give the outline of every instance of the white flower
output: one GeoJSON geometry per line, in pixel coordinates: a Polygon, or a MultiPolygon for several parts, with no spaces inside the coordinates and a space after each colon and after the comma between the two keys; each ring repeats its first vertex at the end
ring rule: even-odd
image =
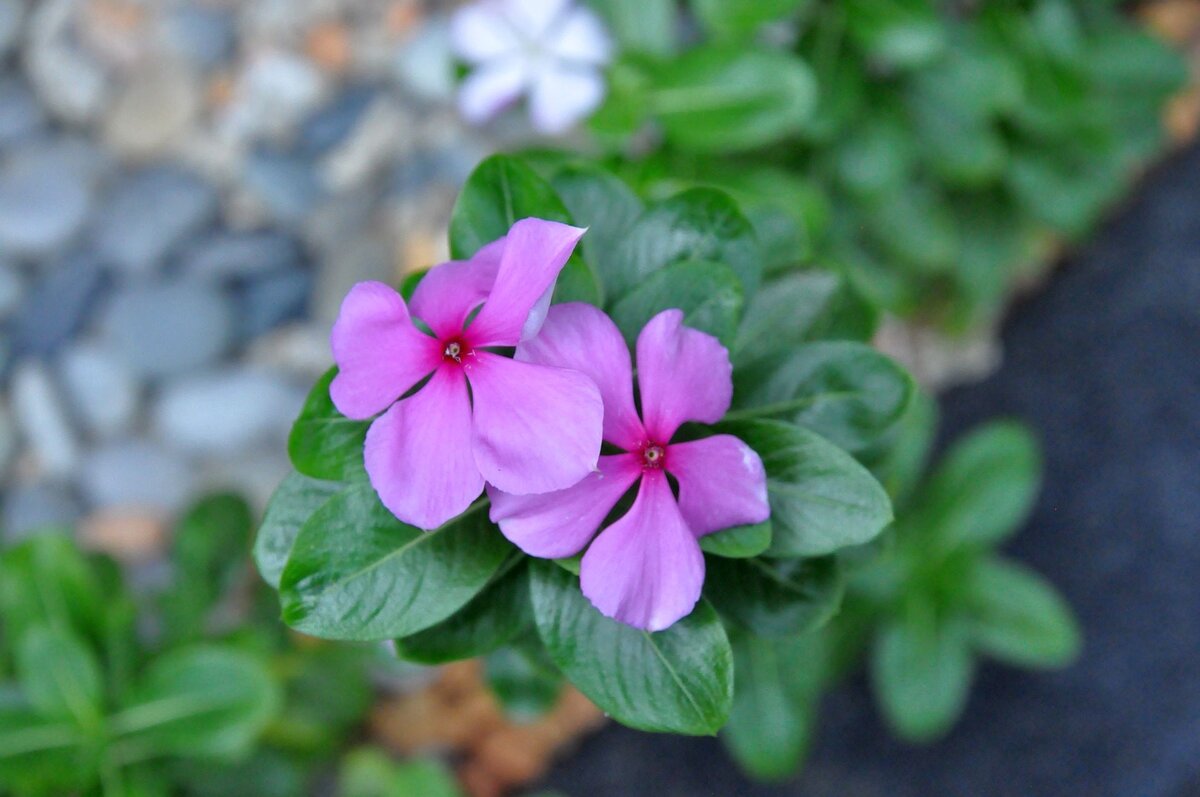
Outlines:
{"type": "Polygon", "coordinates": [[[604,98],[605,86],[601,70],[611,59],[612,45],[604,28],[592,10],[574,4],[569,0],[484,0],[458,10],[452,21],[452,42],[456,55],[475,68],[460,87],[459,108],[464,117],[473,124],[486,121],[527,93],[530,113],[534,128],[545,134],[560,134],[596,108],[604,98]]]}

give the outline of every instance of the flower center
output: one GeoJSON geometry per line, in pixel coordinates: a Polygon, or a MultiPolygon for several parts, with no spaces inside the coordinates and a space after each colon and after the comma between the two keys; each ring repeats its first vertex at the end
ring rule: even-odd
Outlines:
{"type": "Polygon", "coordinates": [[[443,352],[443,359],[449,361],[453,361],[460,364],[467,347],[459,340],[451,340],[446,343],[443,352]]]}
{"type": "Polygon", "coordinates": [[[644,463],[644,467],[648,469],[660,469],[663,467],[666,453],[664,447],[656,444],[649,444],[644,448],[642,452],[644,463]]]}

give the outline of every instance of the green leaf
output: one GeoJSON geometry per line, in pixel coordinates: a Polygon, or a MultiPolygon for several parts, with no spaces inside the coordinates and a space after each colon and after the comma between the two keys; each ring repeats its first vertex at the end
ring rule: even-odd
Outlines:
{"type": "Polygon", "coordinates": [[[1040,482],[1041,462],[1036,440],[1027,427],[1015,421],[995,421],[978,429],[952,447],[942,460],[926,486],[916,500],[912,521],[915,525],[925,527],[925,536],[947,550],[962,546],[990,546],[1005,540],[1019,529],[1028,516],[1035,502],[1040,482]]]}
{"type": "Polygon", "coordinates": [[[930,741],[944,734],[956,721],[964,709],[974,671],[974,660],[970,647],[970,639],[962,623],[937,619],[928,607],[922,606],[886,624],[879,632],[871,658],[872,682],[884,716],[891,728],[901,737],[916,742],[930,741]]]}
{"type": "Polygon", "coordinates": [[[129,704],[110,718],[110,729],[120,737],[117,747],[142,756],[167,755],[210,758],[231,758],[249,753],[261,732],[274,717],[282,702],[279,688],[262,662],[254,656],[229,648],[206,645],[176,650],[153,661],[129,704]]]}
{"type": "Polygon", "coordinates": [[[104,610],[106,596],[94,571],[69,538],[56,532],[38,535],[0,554],[0,615],[4,621],[4,632],[9,639],[19,639],[30,629],[53,625],[91,635],[99,634],[105,623],[104,610]]]}
{"type": "Polygon", "coordinates": [[[641,730],[697,735],[713,734],[727,721],[733,698],[733,656],[724,630],[712,607],[702,601],[690,615],[664,631],[648,633],[602,616],[580,592],[578,579],[551,562],[532,562],[532,600],[538,631],[552,659],[572,683],[601,708],[623,724],[641,730]]]}
{"type": "Polygon", "coordinates": [[[165,634],[173,641],[203,634],[205,618],[223,595],[243,578],[253,525],[252,511],[244,499],[234,493],[219,493],[204,497],[189,508],[175,529],[172,556],[174,568],[172,583],[162,599],[163,603],[165,634]]]}
{"type": "Polygon", "coordinates": [[[337,794],[341,797],[461,797],[461,793],[453,777],[443,764],[435,760],[415,760],[396,762],[383,751],[367,748],[362,748],[348,753],[342,761],[338,781],[337,794]]]}
{"type": "Polygon", "coordinates": [[[670,55],[676,48],[677,13],[675,0],[589,0],[589,4],[601,17],[619,45],[622,52],[639,53],[660,56],[670,55]]]}
{"type": "Polygon", "coordinates": [[[703,551],[715,556],[730,558],[746,558],[756,556],[767,550],[771,543],[772,531],[770,520],[758,524],[739,526],[706,535],[700,538],[700,546],[703,551]]]}
{"type": "Polygon", "coordinates": [[[786,18],[811,5],[812,0],[692,0],[692,7],[706,29],[717,38],[734,40],[751,38],[763,25],[786,18]]]}
{"type": "Polygon", "coordinates": [[[891,434],[884,440],[880,450],[871,452],[867,459],[870,470],[885,488],[896,507],[900,507],[916,489],[924,474],[937,430],[937,405],[935,400],[922,390],[915,390],[909,406],[891,434]]]}
{"type": "Polygon", "coordinates": [[[758,558],[736,559],[708,558],[704,594],[721,614],[756,635],[768,637],[797,636],[821,627],[836,615],[846,586],[837,559],[830,557],[778,560],[758,558]]]}
{"type": "Polygon", "coordinates": [[[368,641],[402,637],[430,627],[450,616],[481,590],[513,549],[488,521],[480,506],[432,531],[424,532],[398,521],[379,501],[371,485],[365,484],[347,488],[320,507],[303,526],[281,578],[280,592],[284,621],[299,631],[323,638],[368,641]]]}
{"type": "Polygon", "coordinates": [[[643,212],[643,203],[626,184],[614,175],[594,166],[572,165],[561,170],[552,178],[552,184],[564,203],[575,223],[588,229],[580,243],[583,259],[597,276],[602,286],[607,286],[608,275],[619,268],[614,260],[620,248],[620,244],[643,212]]]}
{"type": "Polygon", "coordinates": [[[506,714],[518,722],[534,721],[551,710],[557,702],[562,691],[563,678],[547,655],[540,642],[535,639],[531,642],[500,648],[489,654],[485,660],[487,681],[491,690],[504,708],[506,714]]]}
{"type": "Polygon", "coordinates": [[[695,188],[683,192],[650,207],[623,239],[611,273],[604,274],[610,300],[620,298],[653,273],[673,263],[684,261],[706,261],[722,263],[730,267],[741,281],[745,295],[752,295],[757,288],[762,270],[761,255],[752,225],[741,213],[734,201],[722,192],[706,188],[695,188]]]}
{"type": "Polygon", "coordinates": [[[1011,664],[1024,667],[1051,668],[1066,666],[1077,658],[1081,645],[1081,632],[1068,604],[1043,577],[1019,564],[999,558],[985,558],[978,562],[969,574],[966,600],[972,641],[978,651],[1011,664]]]}
{"type": "Polygon", "coordinates": [[[31,628],[19,639],[15,656],[20,687],[32,707],[46,719],[71,719],[81,728],[93,730],[100,724],[102,712],[103,688],[99,664],[93,651],[73,632],[52,627],[31,628]]]}
{"type": "Polygon", "coordinates": [[[823,653],[812,635],[780,639],[769,639],[738,633],[732,639],[736,674],[734,703],[728,724],[721,733],[722,740],[740,766],[752,777],[764,780],[781,780],[795,773],[802,761],[809,745],[817,716],[817,702],[822,681],[823,653]]]}
{"type": "Polygon", "coordinates": [[[339,413],[330,398],[329,386],[337,374],[337,367],[331,367],[313,386],[298,417],[292,427],[288,440],[288,454],[293,466],[302,474],[313,478],[338,481],[361,477],[364,473],[363,458],[363,445],[369,422],[352,420],[339,413]]]}
{"type": "Polygon", "coordinates": [[[928,63],[942,53],[945,47],[945,31],[931,3],[926,0],[849,0],[845,3],[847,31],[870,58],[898,67],[915,67],[928,63]]]}
{"type": "Polygon", "coordinates": [[[807,65],[796,56],[780,50],[766,49],[699,47],[660,65],[652,73],[653,83],[646,97],[651,113],[660,123],[668,139],[681,148],[700,151],[732,151],[749,149],[772,143],[800,131],[813,114],[817,97],[816,81],[807,65]]]}
{"type": "Polygon", "coordinates": [[[280,579],[297,537],[304,523],[327,501],[343,487],[341,483],[312,479],[294,471],[288,475],[272,495],[254,544],[254,557],[259,571],[265,581],[275,589],[279,589],[280,579]]]}
{"type": "Polygon", "coordinates": [[[101,748],[90,743],[85,732],[70,722],[50,721],[27,709],[7,707],[0,703],[0,790],[7,794],[10,787],[17,795],[52,795],[80,793],[94,783],[101,748]]]}
{"type": "Polygon", "coordinates": [[[459,195],[452,212],[449,229],[451,256],[457,260],[467,259],[487,244],[505,236],[515,221],[530,217],[572,224],[570,215],[551,185],[518,158],[497,154],[483,160],[468,178],[459,195]]]}
{"type": "Polygon", "coordinates": [[[861,451],[879,439],[900,419],[909,404],[914,388],[912,377],[891,359],[864,344],[837,341],[805,344],[797,347],[788,356],[758,361],[735,372],[734,417],[765,416],[785,417],[822,435],[840,447],[853,452],[861,451]]]}
{"type": "Polygon", "coordinates": [[[892,510],[887,494],[871,474],[848,454],[813,432],[786,422],[770,420],[725,421],[718,429],[740,438],[759,454],[766,470],[768,493],[771,508],[772,542],[767,554],[773,557],[822,556],[847,546],[860,545],[874,538],[892,521],[892,510]]]}
{"type": "Polygon", "coordinates": [[[735,364],[740,365],[767,357],[779,357],[799,344],[820,340],[849,340],[865,342],[873,335],[878,323],[878,311],[855,292],[842,276],[832,272],[815,270],[796,272],[768,282],[749,302],[737,335],[734,351],[735,364]]]}
{"type": "Polygon", "coordinates": [[[422,631],[395,641],[396,653],[406,659],[420,663],[435,664],[485,655],[502,646],[530,626],[528,578],[524,556],[518,553],[512,555],[493,577],[491,582],[461,609],[443,621],[422,631]]]}
{"type": "Polygon", "coordinates": [[[676,308],[684,310],[684,324],[715,336],[727,346],[731,345],[741,314],[743,302],[743,289],[736,274],[729,267],[719,263],[699,261],[686,261],[672,264],[651,274],[612,307],[611,315],[630,347],[635,345],[638,335],[649,320],[665,309],[676,308]]]}

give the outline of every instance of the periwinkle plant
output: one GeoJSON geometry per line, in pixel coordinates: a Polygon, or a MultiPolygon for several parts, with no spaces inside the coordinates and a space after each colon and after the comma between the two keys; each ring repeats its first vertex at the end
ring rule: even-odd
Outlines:
{"type": "Polygon", "coordinates": [[[427,664],[485,655],[505,695],[552,695],[564,676],[619,722],[641,729],[690,734],[716,734],[735,708],[768,686],[743,659],[754,645],[802,644],[832,626],[850,579],[883,550],[875,543],[893,520],[892,502],[882,483],[904,460],[904,424],[917,394],[906,371],[866,344],[878,316],[837,274],[812,270],[779,278],[764,277],[762,251],[753,227],[730,198],[712,189],[690,190],[647,205],[619,180],[595,166],[550,156],[531,162],[500,154],[484,161],[467,181],[450,221],[452,261],[392,289],[379,283],[352,290],[334,332],[335,367],[315,386],[293,429],[288,448],[295,468],[269,506],[254,552],[263,576],[280,591],[284,620],[300,632],[335,640],[392,640],[399,656],[427,664]]]}

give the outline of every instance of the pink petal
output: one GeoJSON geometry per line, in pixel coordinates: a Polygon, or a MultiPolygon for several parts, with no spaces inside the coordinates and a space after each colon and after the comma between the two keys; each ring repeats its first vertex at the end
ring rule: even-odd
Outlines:
{"type": "Polygon", "coordinates": [[[437,341],[421,332],[414,326],[401,296],[388,285],[378,282],[362,282],[355,285],[345,297],[331,334],[331,349],[339,371],[330,386],[330,397],[340,413],[352,419],[365,419],[379,413],[437,367],[440,362],[440,351],[437,341]]]}
{"type": "Polygon", "coordinates": [[[677,309],[669,309],[658,314],[645,325],[637,340],[637,364],[644,426],[656,443],[666,443],[682,423],[689,421],[712,423],[719,421],[728,409],[732,398],[732,368],[727,350],[716,338],[700,331],[682,326],[683,312],[677,309]]]}
{"type": "Polygon", "coordinates": [[[466,320],[470,313],[482,303],[493,286],[507,239],[503,237],[482,248],[467,261],[452,261],[435,266],[422,278],[413,294],[410,304],[412,315],[426,323],[439,337],[446,338],[462,332],[466,320]]]}
{"type": "Polygon", "coordinates": [[[581,584],[583,592],[602,614],[632,626],[652,631],[665,629],[691,612],[700,596],[705,574],[704,560],[697,541],[685,523],[663,472],[656,470],[644,474],[637,498],[627,514],[600,534],[588,549],[581,562],[581,584]]]}
{"type": "Polygon", "coordinates": [[[517,360],[575,370],[588,376],[599,388],[604,407],[603,439],[628,451],[645,442],[646,436],[633,402],[631,361],[627,345],[616,326],[607,315],[594,306],[582,303],[568,303],[552,306],[539,335],[518,345],[515,356],[517,360]]]}
{"type": "Polygon", "coordinates": [[[452,17],[450,31],[452,50],[459,58],[474,64],[518,53],[521,48],[521,41],[498,2],[480,2],[460,8],[452,17]]]}
{"type": "Polygon", "coordinates": [[[697,537],[734,526],[762,522],[769,517],[765,471],[759,455],[741,440],[731,435],[718,435],[695,441],[669,445],[666,456],[666,468],[677,478],[679,485],[678,506],[688,526],[697,537]]]}
{"type": "Polygon", "coordinates": [[[534,79],[530,97],[530,113],[535,129],[544,134],[557,135],[566,132],[576,123],[587,116],[601,104],[605,91],[605,84],[600,72],[590,67],[573,67],[564,64],[545,67],[534,79]]]}
{"type": "Polygon", "coordinates": [[[563,60],[600,66],[607,64],[612,58],[612,44],[605,28],[597,15],[588,8],[581,6],[570,11],[547,39],[546,48],[557,57],[563,60]]]}
{"type": "Polygon", "coordinates": [[[601,443],[603,407],[598,389],[586,376],[574,371],[516,361],[485,352],[477,352],[464,367],[472,389],[475,462],[487,481],[503,491],[520,495],[561,490],[577,483],[596,467],[601,443]]]}
{"type": "Polygon", "coordinates": [[[511,496],[489,485],[488,493],[492,503],[490,516],[507,538],[529,555],[545,558],[557,558],[573,555],[583,549],[614,505],[643,472],[640,463],[633,455],[600,456],[597,470],[567,489],[538,495],[511,496]]]}
{"type": "Polygon", "coordinates": [[[553,288],[558,275],[570,256],[577,242],[586,230],[561,223],[532,218],[518,220],[509,230],[494,286],[482,309],[470,326],[472,342],[478,346],[514,346],[523,338],[537,334],[537,329],[528,328],[526,324],[539,302],[553,288]]]}
{"type": "Polygon", "coordinates": [[[476,124],[485,122],[516,101],[527,86],[530,77],[526,60],[521,57],[507,57],[483,64],[464,79],[460,87],[458,99],[459,111],[468,122],[476,124]]]}
{"type": "Polygon", "coordinates": [[[461,370],[455,367],[443,367],[414,395],[397,403],[371,425],[366,436],[364,459],[370,481],[385,506],[402,521],[423,529],[434,529],[461,513],[481,494],[484,483],[472,455],[471,434],[471,411],[466,383],[461,370]]]}
{"type": "Polygon", "coordinates": [[[502,0],[503,11],[510,23],[525,39],[537,42],[541,40],[567,8],[570,0],[502,0]]]}

